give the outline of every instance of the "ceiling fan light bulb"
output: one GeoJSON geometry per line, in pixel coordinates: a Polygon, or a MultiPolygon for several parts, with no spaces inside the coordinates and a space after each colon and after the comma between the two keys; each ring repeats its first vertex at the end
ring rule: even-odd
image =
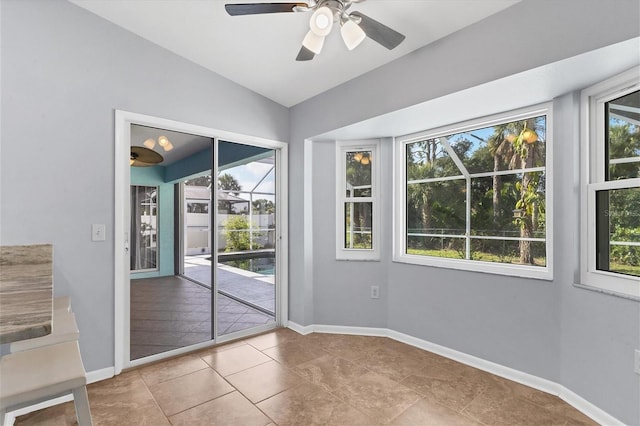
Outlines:
{"type": "Polygon", "coordinates": [[[165,136],[160,136],[158,139],[158,144],[163,147],[165,147],[169,142],[168,138],[165,136]]]}
{"type": "Polygon", "coordinates": [[[352,50],[358,46],[366,37],[365,32],[357,24],[350,20],[348,20],[341,26],[341,35],[346,46],[348,50],[352,50]]]}
{"type": "Polygon", "coordinates": [[[303,46],[317,55],[321,52],[324,42],[324,37],[316,35],[311,29],[307,34],[303,40],[303,46]]]}
{"type": "Polygon", "coordinates": [[[155,145],[156,144],[154,139],[151,138],[147,138],[143,143],[143,145],[149,149],[153,149],[155,145]]]}
{"type": "Polygon", "coordinates": [[[310,29],[318,36],[324,37],[330,33],[332,28],[334,18],[333,13],[329,7],[324,6],[319,8],[315,11],[311,17],[310,22],[310,29]]]}
{"type": "Polygon", "coordinates": [[[168,141],[166,145],[163,147],[166,152],[170,151],[174,148],[170,141],[168,141]]]}

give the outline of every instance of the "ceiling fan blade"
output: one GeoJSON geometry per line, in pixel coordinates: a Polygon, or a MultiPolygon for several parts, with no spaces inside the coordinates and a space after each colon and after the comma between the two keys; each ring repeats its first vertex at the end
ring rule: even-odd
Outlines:
{"type": "Polygon", "coordinates": [[[307,61],[311,60],[315,57],[315,53],[303,46],[302,46],[296,58],[296,61],[307,61]]]}
{"type": "Polygon", "coordinates": [[[235,4],[225,4],[225,9],[229,15],[233,16],[271,13],[294,12],[296,7],[308,8],[308,3],[293,2],[291,3],[257,3],[235,4]]]}
{"type": "Polygon", "coordinates": [[[162,156],[158,153],[152,150],[145,147],[137,146],[131,146],[130,154],[131,166],[141,166],[143,167],[152,166],[162,162],[164,160],[162,156]]]}
{"type": "Polygon", "coordinates": [[[396,47],[405,39],[404,35],[369,17],[359,12],[352,12],[350,16],[361,18],[359,25],[368,37],[390,50],[396,47]]]}

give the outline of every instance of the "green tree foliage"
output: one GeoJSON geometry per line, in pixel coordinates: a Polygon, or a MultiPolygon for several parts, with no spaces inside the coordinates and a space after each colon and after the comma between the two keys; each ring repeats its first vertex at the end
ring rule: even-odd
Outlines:
{"type": "MultiPolygon", "coordinates": [[[[255,243],[251,244],[250,225],[245,216],[234,216],[229,217],[225,223],[224,226],[223,234],[226,240],[226,246],[225,251],[229,252],[243,251],[262,248],[259,244],[255,243]]],[[[257,236],[254,232],[254,236],[257,236]]]]}
{"type": "Polygon", "coordinates": [[[219,176],[218,181],[218,189],[229,191],[236,196],[242,189],[241,185],[238,182],[236,178],[229,174],[226,173],[219,176]]]}
{"type": "Polygon", "coordinates": [[[275,214],[275,205],[273,201],[265,199],[259,199],[252,202],[254,213],[261,214],[275,214]]]}
{"type": "MultiPolygon", "coordinates": [[[[407,144],[407,226],[410,233],[466,235],[466,214],[467,184],[463,171],[450,156],[446,148],[447,143],[468,173],[497,172],[544,166],[545,140],[545,117],[531,119],[499,125],[490,128],[407,144]],[[446,180],[428,181],[435,178],[449,178],[446,180]]],[[[477,235],[533,238],[544,234],[545,224],[545,175],[541,172],[527,172],[475,178],[470,179],[471,217],[471,233],[477,235]],[[514,220],[514,210],[518,216],[514,220]]],[[[536,257],[544,257],[544,248],[533,248],[529,241],[521,241],[517,249],[498,240],[484,240],[474,239],[471,249],[472,258],[482,259],[489,252],[501,257],[516,257],[518,263],[534,264],[536,257]]],[[[463,238],[409,237],[407,249],[442,250],[458,251],[460,257],[466,257],[463,238]]]]}
{"type": "MultiPolygon", "coordinates": [[[[242,189],[241,185],[239,183],[236,178],[226,172],[218,177],[218,190],[228,191],[232,194],[237,196],[242,189]]],[[[228,212],[232,212],[233,208],[233,204],[231,201],[220,199],[218,202],[219,211],[228,212]]]]}
{"type": "Polygon", "coordinates": [[[211,176],[209,173],[208,175],[196,177],[196,178],[189,179],[184,181],[185,185],[194,186],[202,186],[209,187],[211,183],[211,176]]]}
{"type": "MultiPolygon", "coordinates": [[[[640,188],[629,188],[609,191],[609,208],[604,212],[609,221],[610,241],[615,242],[640,242],[640,188]]],[[[640,126],[616,119],[609,119],[609,130],[608,151],[610,160],[640,157],[640,126]]],[[[610,250],[610,261],[614,264],[609,269],[614,270],[619,269],[623,272],[640,276],[640,247],[634,246],[612,244],[610,250]],[[616,265],[624,265],[631,268],[621,268],[616,265]]],[[[612,162],[608,168],[608,180],[614,180],[636,178],[640,178],[640,162],[626,162],[620,163],[612,162]]]]}
{"type": "MultiPolygon", "coordinates": [[[[372,162],[376,160],[372,156],[370,151],[364,151],[360,152],[346,152],[346,180],[347,188],[344,188],[345,196],[359,198],[372,197],[372,162]]],[[[345,218],[347,231],[353,229],[353,241],[349,240],[351,233],[347,232],[345,244],[348,246],[352,244],[354,248],[372,248],[372,237],[370,233],[362,232],[371,230],[372,219],[371,204],[367,202],[354,202],[347,218],[345,218]]]]}

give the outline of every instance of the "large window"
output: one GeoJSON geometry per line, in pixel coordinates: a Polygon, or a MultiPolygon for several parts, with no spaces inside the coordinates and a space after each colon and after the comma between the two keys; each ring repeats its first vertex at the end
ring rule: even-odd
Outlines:
{"type": "Polygon", "coordinates": [[[337,186],[337,235],[336,258],[348,260],[379,260],[379,239],[378,175],[379,171],[378,142],[349,142],[337,142],[336,148],[337,186]]]}
{"type": "Polygon", "coordinates": [[[551,278],[550,233],[551,226],[549,157],[550,149],[550,105],[538,107],[407,136],[396,139],[396,167],[401,171],[396,182],[396,204],[395,261],[538,278],[551,278]]]}
{"type": "Polygon", "coordinates": [[[583,163],[583,207],[581,275],[582,283],[608,291],[633,297],[640,298],[640,83],[636,69],[583,91],[582,133],[583,163]]]}

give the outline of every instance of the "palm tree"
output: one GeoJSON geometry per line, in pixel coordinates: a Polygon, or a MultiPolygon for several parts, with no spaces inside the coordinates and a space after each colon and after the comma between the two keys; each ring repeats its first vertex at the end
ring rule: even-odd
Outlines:
{"type": "Polygon", "coordinates": [[[219,176],[218,181],[218,189],[228,191],[233,194],[237,196],[238,194],[242,189],[241,185],[238,182],[235,177],[227,173],[226,173],[219,176]]]}
{"type": "MultiPolygon", "coordinates": [[[[510,128],[513,123],[496,125],[494,133],[487,141],[489,150],[493,157],[494,163],[493,168],[493,172],[498,172],[506,161],[505,160],[513,157],[513,150],[512,145],[509,140],[510,128]]],[[[502,180],[500,175],[492,175],[492,195],[493,217],[494,225],[498,225],[500,221],[500,216],[501,210],[500,206],[501,202],[502,180]]]]}
{"type": "MultiPolygon", "coordinates": [[[[241,185],[238,182],[235,177],[227,173],[218,176],[218,189],[232,194],[237,196],[242,189],[241,185]]],[[[231,201],[219,199],[218,206],[221,211],[225,211],[231,213],[233,204],[231,201]]]]}
{"type": "MultiPolygon", "coordinates": [[[[494,133],[488,140],[489,147],[494,159],[494,173],[506,165],[510,170],[534,168],[537,161],[542,158],[543,143],[538,138],[538,133],[544,133],[543,125],[534,118],[521,121],[508,123],[496,126],[494,133]]],[[[526,172],[516,186],[520,193],[520,198],[516,204],[515,210],[520,212],[520,216],[515,219],[520,226],[520,238],[532,238],[537,225],[537,217],[540,200],[538,196],[539,174],[526,172]]],[[[498,223],[500,208],[501,180],[499,175],[493,175],[493,208],[494,222],[498,223]]],[[[519,244],[520,264],[534,264],[534,258],[531,249],[531,240],[521,240],[519,244]]]]}

